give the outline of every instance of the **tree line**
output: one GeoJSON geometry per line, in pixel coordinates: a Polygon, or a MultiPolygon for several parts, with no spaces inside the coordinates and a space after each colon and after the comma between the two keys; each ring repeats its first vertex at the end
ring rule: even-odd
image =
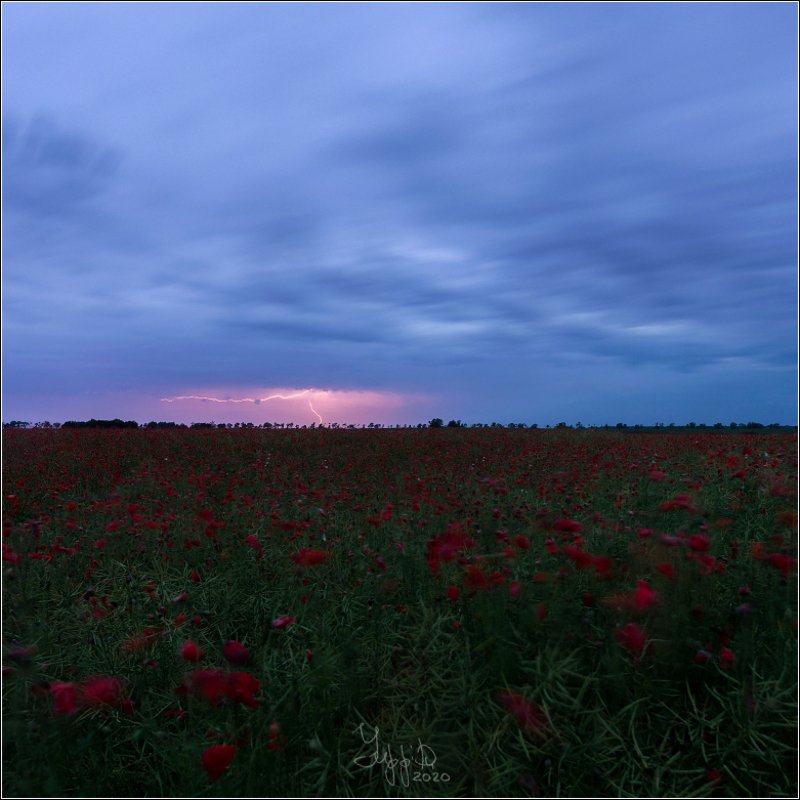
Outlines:
{"type": "MultiPolygon", "coordinates": [[[[331,429],[432,428],[480,428],[539,429],[538,423],[513,422],[505,424],[496,422],[467,424],[460,420],[452,419],[446,423],[440,418],[434,418],[425,423],[398,425],[386,425],[375,423],[357,425],[336,423],[303,425],[292,423],[265,422],[259,425],[251,422],[224,423],[208,422],[180,423],[164,421],[151,421],[142,425],[132,420],[124,421],[118,418],[107,420],[93,418],[87,421],[67,421],[63,423],[52,423],[48,421],[34,423],[15,420],[3,423],[3,428],[42,428],[46,429],[69,428],[91,428],[198,429],[302,429],[327,428],[331,429]]],[[[546,424],[545,428],[580,430],[586,429],[647,430],[659,429],[682,430],[718,430],[726,428],[740,430],[777,429],[787,429],[796,427],[773,423],[765,425],[759,422],[751,421],[744,423],[731,422],[726,426],[719,422],[709,425],[702,423],[690,422],[683,425],[656,423],[652,425],[618,423],[614,425],[596,425],[584,426],[580,421],[572,425],[560,421],[554,427],[546,424]]]]}

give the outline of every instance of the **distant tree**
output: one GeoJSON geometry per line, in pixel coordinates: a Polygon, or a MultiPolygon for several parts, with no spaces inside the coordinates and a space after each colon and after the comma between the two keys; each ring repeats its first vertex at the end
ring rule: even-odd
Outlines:
{"type": "Polygon", "coordinates": [[[532,429],[538,429],[538,423],[533,423],[528,426],[532,429]]]}
{"type": "Polygon", "coordinates": [[[562,421],[562,422],[557,423],[555,427],[558,428],[566,428],[568,427],[567,423],[562,421]]]}
{"type": "Polygon", "coordinates": [[[713,426],[715,429],[719,429],[723,428],[723,424],[720,422],[716,422],[713,426]]]}
{"type": "Polygon", "coordinates": [[[441,428],[444,424],[442,418],[434,418],[430,420],[429,425],[430,428],[441,428]]]}

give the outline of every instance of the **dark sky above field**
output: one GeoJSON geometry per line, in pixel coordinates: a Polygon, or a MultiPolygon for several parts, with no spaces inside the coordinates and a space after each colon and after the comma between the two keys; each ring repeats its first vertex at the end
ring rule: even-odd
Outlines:
{"type": "Polygon", "coordinates": [[[794,3],[632,4],[28,4],[3,2],[3,419],[60,421],[93,417],[175,420],[417,423],[437,416],[470,422],[581,423],[795,422],[797,411],[797,7],[794,3]]]}

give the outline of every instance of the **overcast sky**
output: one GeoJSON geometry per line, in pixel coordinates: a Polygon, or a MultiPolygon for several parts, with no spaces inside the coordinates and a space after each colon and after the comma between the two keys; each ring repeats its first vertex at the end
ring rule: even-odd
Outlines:
{"type": "Polygon", "coordinates": [[[3,419],[58,420],[116,416],[139,420],[417,423],[435,417],[502,423],[796,422],[797,409],[797,7],[795,3],[446,4],[2,3],[3,86],[3,419]]]}

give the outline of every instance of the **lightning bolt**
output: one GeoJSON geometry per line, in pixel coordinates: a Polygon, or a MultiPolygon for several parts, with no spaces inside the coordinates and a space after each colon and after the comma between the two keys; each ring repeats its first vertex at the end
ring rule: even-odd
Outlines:
{"type": "Polygon", "coordinates": [[[310,398],[308,401],[309,408],[318,418],[321,425],[323,423],[323,419],[321,415],[315,410],[312,404],[310,398]]]}
{"type": "Polygon", "coordinates": [[[264,402],[275,399],[288,400],[304,396],[310,392],[310,389],[305,389],[295,393],[286,395],[278,394],[274,394],[260,398],[220,398],[211,396],[189,395],[176,396],[169,398],[160,398],[160,402],[166,402],[171,403],[180,401],[197,400],[219,403],[255,403],[264,402]]]}
{"type": "MultiPolygon", "coordinates": [[[[222,404],[231,403],[256,403],[267,402],[273,400],[287,400],[296,399],[307,395],[313,390],[309,389],[305,389],[289,394],[281,394],[277,393],[259,398],[246,397],[244,398],[221,398],[212,396],[190,395],[183,395],[171,397],[160,398],[160,402],[172,403],[183,401],[202,401],[222,404]]],[[[309,397],[308,402],[309,408],[313,414],[317,417],[320,423],[323,423],[323,417],[317,412],[309,397]]]]}

